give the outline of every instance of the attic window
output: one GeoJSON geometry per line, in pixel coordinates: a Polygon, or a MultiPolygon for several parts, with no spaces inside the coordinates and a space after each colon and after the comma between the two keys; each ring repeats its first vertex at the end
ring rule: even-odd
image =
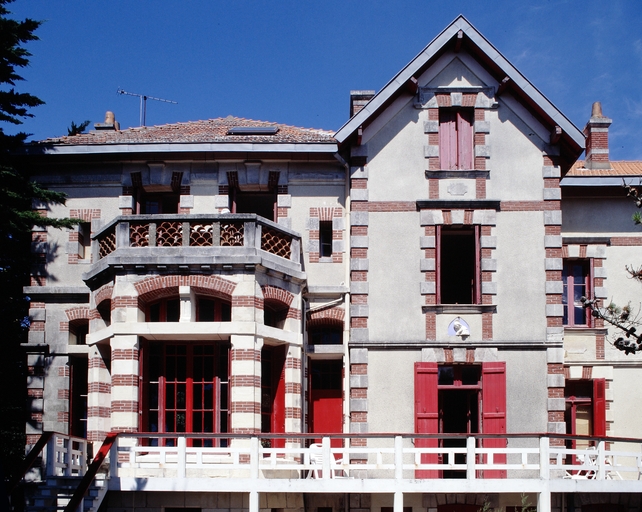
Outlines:
{"type": "Polygon", "coordinates": [[[275,126],[264,126],[260,127],[246,126],[238,126],[229,128],[227,134],[230,135],[275,135],[279,130],[279,128],[275,126]]]}

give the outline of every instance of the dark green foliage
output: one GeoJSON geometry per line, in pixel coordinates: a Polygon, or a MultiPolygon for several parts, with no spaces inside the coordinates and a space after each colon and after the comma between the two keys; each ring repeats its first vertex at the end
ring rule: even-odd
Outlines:
{"type": "Polygon", "coordinates": [[[4,123],[19,125],[24,118],[33,116],[28,110],[43,103],[40,99],[30,94],[16,90],[16,84],[23,78],[15,71],[28,65],[30,54],[22,45],[37,38],[34,33],[41,23],[30,19],[19,21],[8,18],[9,12],[5,7],[13,0],[0,0],[0,324],[2,328],[0,339],[2,354],[0,361],[0,459],[6,476],[10,476],[19,466],[24,452],[25,397],[26,370],[25,357],[20,344],[27,341],[28,318],[28,303],[23,296],[22,287],[29,284],[31,230],[34,225],[60,227],[70,227],[76,224],[74,220],[42,217],[32,209],[33,203],[64,203],[65,195],[47,190],[30,181],[28,171],[19,155],[24,149],[27,133],[8,134],[3,130],[4,123]]]}
{"type": "Polygon", "coordinates": [[[74,121],[71,121],[71,125],[68,129],[68,136],[72,136],[77,135],[83,133],[90,123],[90,120],[85,120],[85,121],[77,125],[76,125],[74,121]]]}

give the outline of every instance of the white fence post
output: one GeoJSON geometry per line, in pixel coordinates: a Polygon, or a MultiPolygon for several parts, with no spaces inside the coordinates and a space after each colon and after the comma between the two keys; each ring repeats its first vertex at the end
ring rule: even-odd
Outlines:
{"type": "MultiPolygon", "coordinates": [[[[400,480],[403,478],[403,441],[401,436],[396,436],[394,441],[395,455],[395,479],[400,480]]],[[[393,512],[397,512],[396,510],[393,512]]]]}
{"type": "Polygon", "coordinates": [[[326,437],[322,437],[322,478],[331,478],[331,463],[330,458],[332,455],[330,449],[330,438],[326,437]]]}
{"type": "MultiPolygon", "coordinates": [[[[250,441],[250,478],[253,479],[258,480],[259,476],[259,459],[260,455],[259,450],[259,446],[260,446],[258,437],[252,437],[250,441]]],[[[252,494],[250,494],[250,499],[252,499],[252,494]]],[[[257,511],[258,509],[258,500],[257,502],[257,511]]],[[[257,501],[258,499],[258,493],[257,495],[257,501]]],[[[251,505],[250,508],[251,511],[251,505]]]]}
{"type": "Polygon", "coordinates": [[[476,462],[475,455],[476,439],[473,437],[467,437],[466,442],[467,456],[466,454],[467,468],[467,479],[475,479],[476,475],[476,468],[475,466],[476,462]]]}
{"type": "Polygon", "coordinates": [[[109,477],[118,477],[118,446],[120,437],[116,437],[110,449],[109,458],[109,477]]]}
{"type": "Polygon", "coordinates": [[[186,478],[186,437],[177,437],[177,461],[178,465],[177,470],[177,474],[178,478],[186,478]]]}
{"type": "Polygon", "coordinates": [[[605,466],[605,441],[599,441],[597,445],[597,460],[596,462],[598,467],[597,476],[597,480],[604,480],[606,475],[605,466]]]}
{"type": "MultiPolygon", "coordinates": [[[[546,480],[550,479],[550,472],[549,468],[550,462],[550,446],[548,437],[544,436],[540,438],[539,454],[540,472],[540,478],[546,480]]],[[[550,494],[549,497],[549,508],[546,510],[550,510],[550,494]]]]}

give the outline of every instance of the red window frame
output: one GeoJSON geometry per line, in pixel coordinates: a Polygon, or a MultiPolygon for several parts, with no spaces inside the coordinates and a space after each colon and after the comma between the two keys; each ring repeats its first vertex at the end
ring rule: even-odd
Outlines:
{"type": "MultiPolygon", "coordinates": [[[[141,367],[140,372],[142,381],[140,402],[141,407],[143,431],[165,433],[218,433],[227,432],[229,427],[229,343],[150,342],[145,339],[141,346],[141,367]]],[[[189,438],[188,445],[201,446],[226,445],[226,440],[198,439],[189,438]]],[[[173,445],[174,441],[170,438],[164,440],[161,444],[173,445]]]]}
{"type": "Polygon", "coordinates": [[[439,111],[439,139],[440,167],[444,170],[468,170],[473,169],[473,142],[474,108],[441,108],[439,111]]]}
{"type": "MultiPolygon", "coordinates": [[[[417,362],[415,366],[415,433],[438,434],[440,429],[438,404],[440,388],[478,389],[479,384],[464,385],[461,375],[456,373],[452,385],[439,385],[439,363],[417,362]]],[[[506,362],[483,362],[481,368],[481,432],[485,434],[506,434],[506,362]]],[[[505,437],[483,439],[483,447],[491,447],[505,448],[507,441],[505,437]]],[[[418,447],[438,447],[438,439],[416,439],[414,444],[418,447]]],[[[438,478],[441,472],[434,470],[421,470],[416,472],[416,478],[438,478]]],[[[485,470],[483,478],[506,478],[506,470],[485,470]]],[[[422,454],[422,463],[434,464],[438,462],[438,454],[422,454]]],[[[494,460],[501,463],[506,461],[505,455],[495,455],[494,460]]]]}
{"type": "Polygon", "coordinates": [[[472,275],[471,291],[471,302],[458,302],[462,304],[481,304],[481,230],[479,225],[470,226],[466,226],[459,228],[455,228],[451,226],[436,225],[436,248],[435,252],[436,260],[436,298],[437,304],[443,304],[445,298],[444,287],[447,286],[450,280],[450,274],[456,271],[447,269],[453,260],[449,257],[445,258],[442,252],[444,249],[444,236],[454,236],[459,232],[462,237],[472,236],[474,245],[474,261],[465,263],[470,266],[470,272],[472,275]]]}
{"type": "Polygon", "coordinates": [[[562,303],[564,308],[563,321],[563,325],[567,327],[592,327],[592,318],[588,310],[584,307],[578,299],[583,296],[590,298],[592,294],[593,259],[566,259],[563,263],[562,277],[563,285],[562,303]],[[573,290],[572,297],[577,297],[577,300],[573,300],[573,315],[569,314],[569,289],[573,290]]]}

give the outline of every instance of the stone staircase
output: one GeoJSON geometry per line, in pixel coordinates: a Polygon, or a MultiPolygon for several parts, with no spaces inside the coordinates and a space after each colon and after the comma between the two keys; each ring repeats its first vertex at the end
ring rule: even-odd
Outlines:
{"type": "MultiPolygon", "coordinates": [[[[31,497],[27,501],[26,511],[31,512],[46,512],[63,511],[77,489],[82,477],[68,477],[58,476],[56,477],[47,477],[46,481],[40,483],[31,497]]],[[[82,512],[97,512],[107,492],[107,479],[105,474],[98,474],[92,484],[84,498],[82,512]]]]}

